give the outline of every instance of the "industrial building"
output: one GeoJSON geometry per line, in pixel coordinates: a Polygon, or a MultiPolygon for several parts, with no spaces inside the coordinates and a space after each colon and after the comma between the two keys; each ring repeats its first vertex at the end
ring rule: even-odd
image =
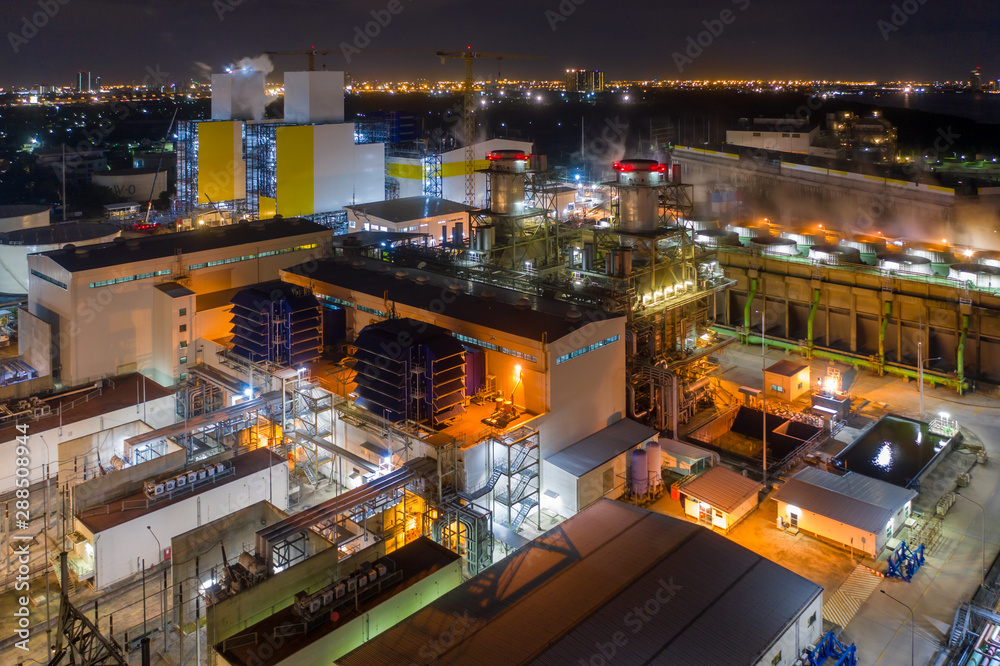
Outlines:
{"type": "Polygon", "coordinates": [[[760,501],[760,491],[765,488],[759,482],[720,466],[715,466],[699,475],[691,475],[682,482],[678,490],[685,514],[708,526],[726,533],[758,506],[760,501]]]}
{"type": "Polygon", "coordinates": [[[790,402],[809,392],[811,389],[809,365],[782,360],[764,369],[764,393],[767,398],[773,398],[790,402]]]}
{"type": "Polygon", "coordinates": [[[469,214],[475,209],[460,203],[440,198],[422,195],[383,201],[345,206],[348,216],[348,228],[352,231],[373,231],[427,234],[429,243],[454,243],[460,245],[467,240],[471,231],[469,214]]]}
{"type": "Polygon", "coordinates": [[[683,476],[700,474],[719,462],[719,454],[684,442],[660,436],[659,440],[664,471],[683,476]]]}
{"type": "Polygon", "coordinates": [[[0,294],[26,295],[28,291],[29,274],[27,257],[29,254],[46,252],[59,249],[70,243],[75,247],[111,242],[120,235],[120,228],[107,224],[96,224],[71,222],[49,225],[46,211],[43,225],[11,230],[0,235],[0,294]]]}
{"type": "Polygon", "coordinates": [[[212,119],[208,121],[183,121],[178,124],[178,198],[181,208],[188,213],[206,204],[224,212],[231,218],[267,219],[276,215],[287,217],[307,217],[330,226],[342,222],[344,205],[382,200],[385,195],[385,157],[382,143],[359,143],[355,124],[343,122],[344,72],[290,72],[285,75],[284,120],[264,120],[264,76],[260,72],[239,72],[213,75],[212,119]]]}
{"type": "Polygon", "coordinates": [[[463,664],[590,663],[592,656],[629,663],[651,662],[783,666],[794,664],[804,648],[816,643],[822,634],[822,587],[708,530],[686,522],[609,500],[601,500],[335,662],[340,666],[411,663],[424,664],[463,664]]]}
{"type": "MultiPolygon", "coordinates": [[[[568,518],[602,498],[617,499],[627,491],[627,480],[632,478],[636,472],[627,469],[632,465],[632,452],[655,440],[657,434],[655,430],[629,419],[623,419],[567,447],[543,460],[543,476],[546,490],[543,494],[543,505],[568,518]]],[[[649,466],[641,471],[655,478],[660,475],[659,460],[653,461],[651,456],[649,466]]]]}
{"type": "MultiPolygon", "coordinates": [[[[82,549],[91,557],[88,563],[94,568],[94,587],[103,588],[140,571],[143,561],[147,566],[159,563],[171,554],[162,550],[162,545],[177,535],[191,530],[203,521],[208,522],[263,500],[269,501],[279,509],[287,508],[288,461],[265,448],[255,450],[220,462],[198,462],[185,466],[186,456],[180,456],[181,466],[163,470],[150,480],[144,473],[147,462],[128,469],[129,481],[113,483],[105,496],[91,495],[89,503],[77,508],[74,523],[76,530],[91,547],[82,549]]],[[[113,472],[107,479],[117,481],[113,472]]]]}
{"type": "Polygon", "coordinates": [[[771,497],[778,503],[778,519],[786,529],[802,531],[837,546],[862,552],[875,559],[884,546],[903,526],[910,513],[912,500],[917,496],[915,491],[853,472],[840,475],[809,466],[789,478],[771,497]]]}
{"type": "Polygon", "coordinates": [[[198,337],[216,338],[229,334],[227,309],[234,290],[276,277],[280,268],[321,256],[333,232],[317,223],[296,219],[277,219],[75,248],[71,246],[29,256],[29,312],[51,326],[53,343],[53,374],[69,387],[138,369],[166,387],[179,381],[196,359],[189,355],[189,345],[198,337]]]}

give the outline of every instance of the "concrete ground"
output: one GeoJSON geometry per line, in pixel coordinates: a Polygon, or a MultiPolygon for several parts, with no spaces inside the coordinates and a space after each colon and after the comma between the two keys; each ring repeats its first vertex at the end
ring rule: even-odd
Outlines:
{"type": "MultiPolygon", "coordinates": [[[[928,420],[943,411],[958,420],[969,442],[984,446],[990,458],[986,464],[972,466],[970,486],[960,490],[968,499],[959,498],[941,522],[940,533],[923,566],[909,583],[886,578],[859,610],[840,637],[857,646],[860,664],[894,665],[911,663],[910,612],[903,604],[913,608],[913,664],[933,664],[947,637],[958,603],[973,594],[980,584],[983,561],[988,568],[1000,549],[1000,521],[987,519],[982,540],[984,513],[974,502],[984,506],[987,518],[1000,513],[1000,400],[980,395],[959,396],[948,389],[926,387],[924,393],[923,419],[928,420]],[[899,599],[898,603],[881,592],[899,599]]],[[[853,568],[849,554],[805,536],[787,537],[774,527],[776,511],[773,501],[766,500],[763,506],[729,535],[732,539],[826,587],[830,595],[853,568]]],[[[916,384],[891,376],[880,377],[865,371],[858,372],[839,364],[850,392],[873,403],[862,415],[873,419],[885,412],[876,403],[887,403],[891,412],[920,419],[920,395],[916,384]]],[[[925,483],[915,507],[931,520],[939,496],[955,488],[955,475],[971,466],[975,457],[959,449],[951,454],[925,483]]],[[[723,381],[755,387],[762,387],[760,349],[729,346],[721,358],[723,381]]],[[[814,378],[825,374],[830,361],[816,359],[810,363],[814,378]]],[[[782,359],[803,360],[771,349],[765,358],[768,365],[782,359]]],[[[852,427],[863,427],[863,420],[851,422],[852,427]]]]}

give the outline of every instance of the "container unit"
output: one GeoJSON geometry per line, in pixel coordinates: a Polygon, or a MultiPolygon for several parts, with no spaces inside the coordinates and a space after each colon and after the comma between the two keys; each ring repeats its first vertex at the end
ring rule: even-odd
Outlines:
{"type": "Polygon", "coordinates": [[[808,249],[808,256],[811,260],[823,263],[839,265],[842,264],[863,264],[860,250],[856,248],[842,245],[825,244],[823,245],[815,245],[808,249]]]}

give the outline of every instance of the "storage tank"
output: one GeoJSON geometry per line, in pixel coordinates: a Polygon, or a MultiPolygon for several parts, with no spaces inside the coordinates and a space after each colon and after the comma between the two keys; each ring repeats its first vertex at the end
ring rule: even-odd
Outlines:
{"type": "Polygon", "coordinates": [[[475,251],[482,253],[487,253],[492,251],[495,243],[495,227],[491,225],[484,225],[476,228],[475,235],[475,251]]]}
{"type": "Polygon", "coordinates": [[[48,226],[50,221],[50,208],[43,205],[0,205],[0,233],[16,230],[48,226]]]}
{"type": "Polygon", "coordinates": [[[735,231],[731,231],[727,229],[714,229],[695,232],[694,239],[696,243],[700,243],[709,247],[736,247],[740,245],[740,240],[738,235],[735,231]]]}
{"type": "Polygon", "coordinates": [[[106,242],[110,242],[120,234],[119,228],[112,225],[71,222],[14,230],[0,235],[0,294],[28,294],[28,282],[29,272],[27,258],[28,254],[57,250],[66,245],[81,246],[106,242]]]}
{"type": "Polygon", "coordinates": [[[856,248],[841,245],[827,244],[822,245],[815,245],[809,248],[808,255],[809,259],[828,264],[840,265],[841,264],[862,264],[861,252],[856,248]]]}
{"type": "Polygon", "coordinates": [[[861,234],[853,234],[839,241],[841,245],[857,249],[861,253],[862,262],[873,265],[877,263],[877,255],[886,251],[886,240],[880,236],[867,235],[861,234]]]}
{"type": "Polygon", "coordinates": [[[661,448],[658,442],[652,442],[647,445],[645,450],[647,459],[650,490],[655,490],[662,484],[661,448]]]}
{"type": "Polygon", "coordinates": [[[949,273],[950,278],[962,281],[964,283],[972,283],[976,288],[985,289],[995,289],[1000,288],[1000,268],[983,264],[971,263],[959,263],[951,266],[949,273]]]}
{"type": "Polygon", "coordinates": [[[630,248],[622,247],[610,250],[605,253],[606,269],[608,276],[616,277],[624,277],[630,275],[632,271],[632,253],[630,248]]]}
{"type": "Polygon", "coordinates": [[[531,156],[519,150],[498,150],[488,153],[487,158],[490,163],[489,173],[491,192],[491,212],[499,214],[520,214],[524,211],[525,191],[525,174],[531,156]]]}
{"type": "Polygon", "coordinates": [[[887,253],[885,252],[878,255],[878,267],[883,270],[890,271],[897,271],[914,274],[927,275],[932,275],[934,271],[930,260],[924,257],[920,257],[903,253],[887,253]]]}
{"type": "Polygon", "coordinates": [[[660,164],[654,160],[632,159],[614,163],[614,168],[617,174],[620,216],[618,230],[629,232],[654,232],[659,226],[659,187],[665,183],[666,166],[660,164]]]}
{"type": "Polygon", "coordinates": [[[1000,268],[1000,251],[990,250],[983,250],[985,251],[976,252],[973,256],[975,262],[982,265],[1000,268]]]}
{"type": "Polygon", "coordinates": [[[943,276],[948,276],[950,266],[959,262],[949,245],[936,243],[920,242],[909,243],[906,250],[907,254],[926,258],[931,262],[936,273],[943,276]]]}
{"type": "Polygon", "coordinates": [[[764,237],[758,237],[749,239],[749,247],[760,251],[765,254],[772,255],[797,256],[799,253],[798,245],[793,239],[769,236],[764,237]]]}
{"type": "Polygon", "coordinates": [[[770,228],[766,223],[748,222],[741,222],[728,225],[728,229],[736,233],[739,238],[741,244],[748,245],[750,240],[754,238],[770,236],[770,228]]]}
{"type": "Polygon", "coordinates": [[[636,496],[645,496],[649,490],[648,484],[649,474],[646,451],[639,449],[635,449],[632,453],[632,493],[636,496]]]}

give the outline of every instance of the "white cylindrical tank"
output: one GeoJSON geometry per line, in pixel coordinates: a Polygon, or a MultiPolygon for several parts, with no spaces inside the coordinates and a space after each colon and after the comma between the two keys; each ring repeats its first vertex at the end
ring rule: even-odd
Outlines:
{"type": "Polygon", "coordinates": [[[995,289],[1000,288],[1000,268],[984,264],[966,263],[952,265],[950,268],[949,277],[963,282],[970,283],[976,288],[987,289],[995,289]]]}
{"type": "Polygon", "coordinates": [[[631,232],[646,232],[655,231],[659,225],[659,187],[665,183],[665,167],[654,160],[632,159],[615,163],[614,168],[617,173],[617,178],[620,209],[619,230],[631,232]]]}
{"type": "Polygon", "coordinates": [[[498,150],[489,153],[487,157],[490,163],[489,173],[491,193],[491,212],[499,214],[520,214],[524,211],[525,191],[525,175],[531,156],[519,150],[498,150]]]}
{"type": "Polygon", "coordinates": [[[635,496],[645,496],[649,491],[649,473],[646,450],[636,449],[632,453],[632,491],[635,496]]]}
{"type": "Polygon", "coordinates": [[[57,250],[68,244],[79,246],[110,242],[119,235],[120,229],[114,225],[72,222],[15,230],[0,235],[0,294],[28,294],[29,269],[27,258],[29,254],[57,250]]]}
{"type": "Polygon", "coordinates": [[[645,450],[646,452],[650,489],[655,490],[662,482],[661,453],[661,449],[658,442],[652,442],[647,445],[645,450]]]}
{"type": "Polygon", "coordinates": [[[0,233],[21,229],[48,226],[50,221],[50,208],[42,205],[0,205],[0,233]]]}

